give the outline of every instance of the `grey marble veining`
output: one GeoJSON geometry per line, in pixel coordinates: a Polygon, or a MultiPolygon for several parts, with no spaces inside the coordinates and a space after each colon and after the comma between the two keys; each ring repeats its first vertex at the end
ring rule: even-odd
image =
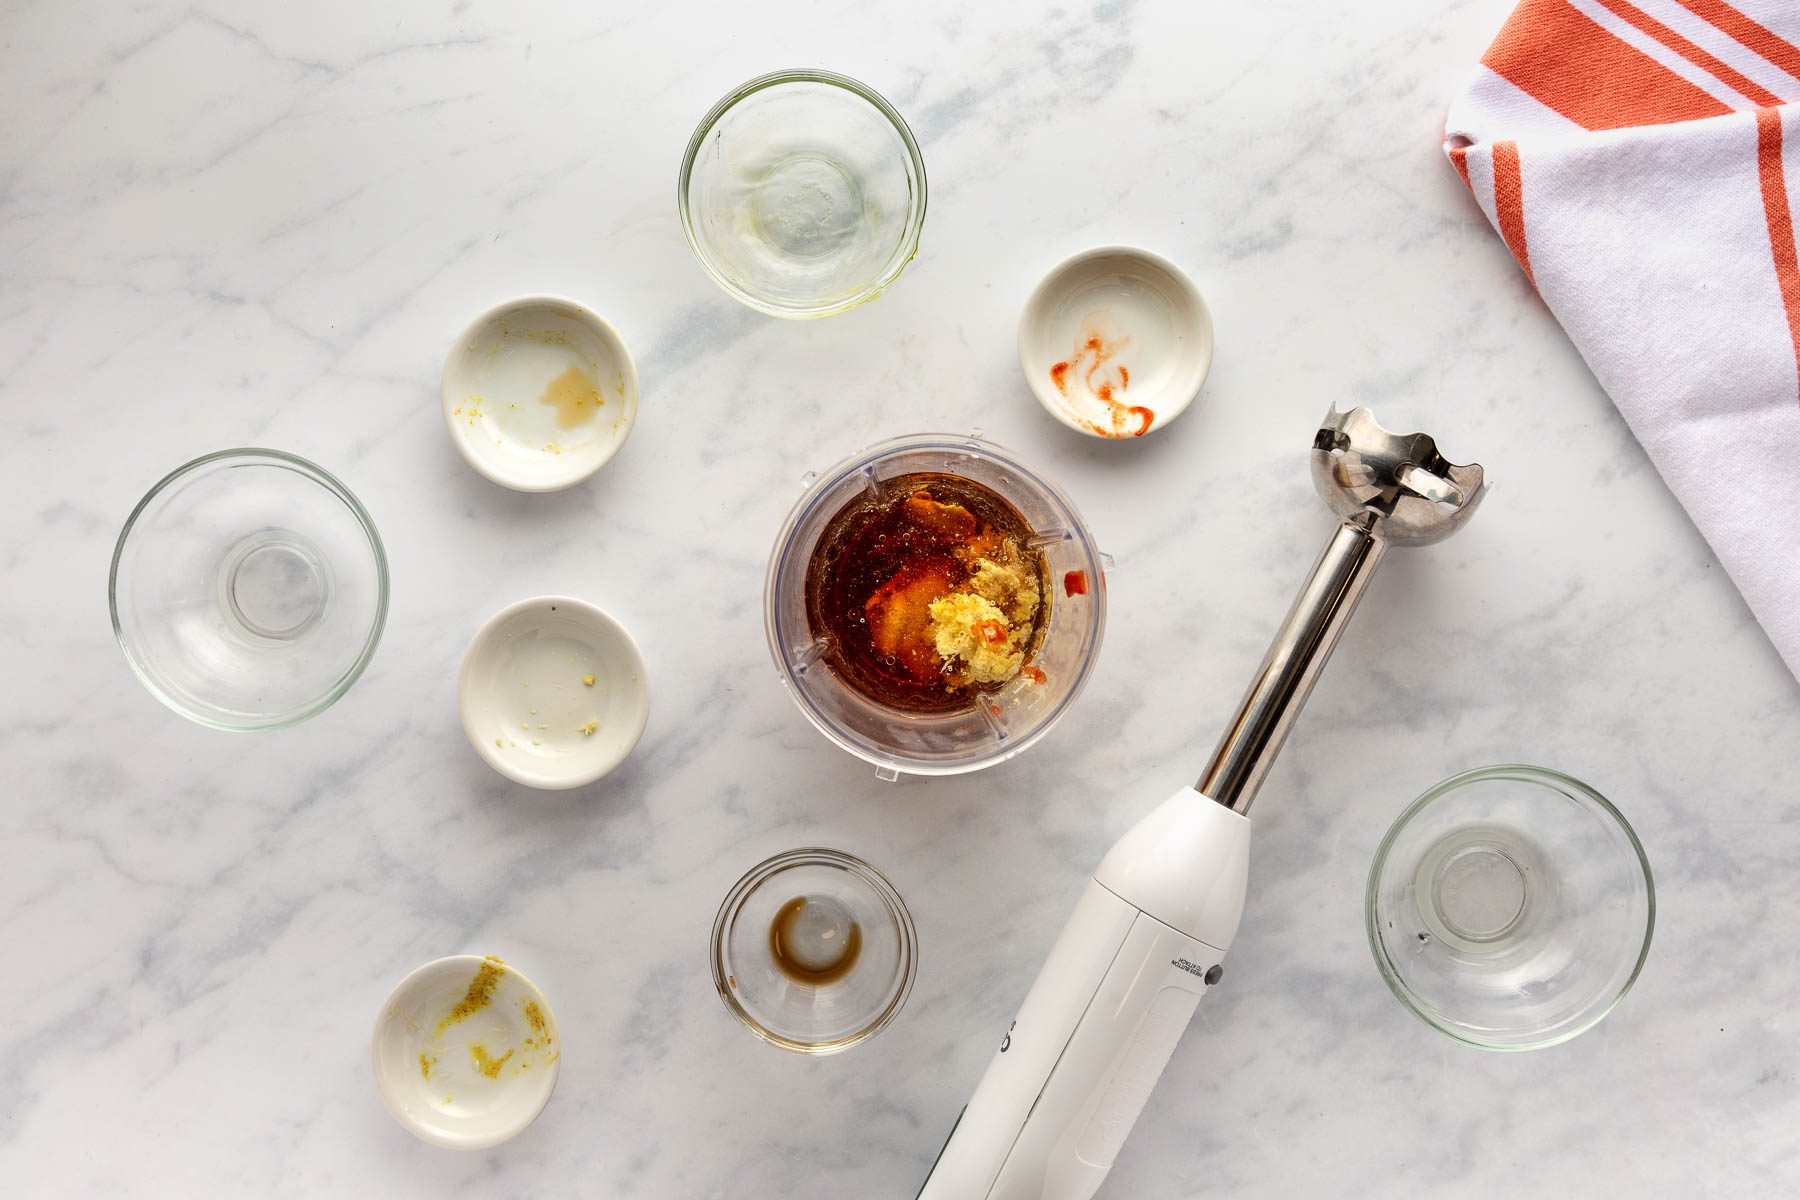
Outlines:
{"type": "Polygon", "coordinates": [[[1140,814],[1197,773],[1330,523],[1305,473],[1309,433],[1330,402],[1365,402],[1488,468],[1496,488],[1468,530],[1441,546],[1391,555],[1258,802],[1249,909],[1235,949],[1110,1177],[1103,1196],[1778,1195],[1800,1189],[1792,931],[1799,923],[1800,689],[1437,149],[1443,111],[1508,10],[1505,1],[1382,4],[817,5],[774,0],[756,6],[5,4],[0,15],[0,537],[1,932],[10,983],[0,1019],[0,1190],[12,1195],[912,1196],[1099,854],[1140,814]],[[780,691],[760,627],[761,570],[802,475],[881,437],[978,427],[1064,485],[1117,562],[1102,660],[1073,717],[1026,756],[974,777],[886,784],[815,734],[780,691]],[[1638,828],[1658,876],[1658,934],[1644,977],[1607,1022],[1563,1048],[1506,1057],[1457,1047],[1409,1017],[1380,983],[1362,934],[1362,883],[1380,833],[1410,798],[1449,772],[1493,761],[1532,761],[1574,773],[1615,799],[1638,828]],[[235,444],[275,445],[315,459],[357,491],[386,537],[395,585],[387,633],[367,675],[335,708],[295,730],[233,737],[186,724],[138,687],[110,637],[103,588],[117,527],[148,485],[193,455],[235,444]],[[694,121],[733,84],[770,68],[804,63],[850,72],[890,96],[919,133],[932,187],[921,256],[881,301],[819,323],[769,321],[733,304],[691,262],[674,209],[674,173],[694,121]],[[800,843],[843,846],[888,872],[917,917],[923,964],[906,1012],[867,1047],[821,1062],[780,1054],[737,1028],[711,993],[704,938],[724,890],[759,857],[800,843]],[[525,290],[569,293],[615,321],[642,371],[641,422],[621,456],[590,483],[549,497],[506,493],[468,470],[442,431],[436,374],[455,330],[489,302],[525,290]],[[1215,308],[1218,361],[1195,408],[1140,444],[1094,444],[1047,419],[1017,376],[1013,324],[1029,287],[1062,256],[1099,241],[1139,241],[1184,265],[1215,308]],[[459,654],[482,619],[512,599],[552,589],[589,597],[633,629],[652,667],[653,716],[639,751],[613,776],[572,796],[531,793],[493,775],[464,742],[452,696],[459,654]],[[514,960],[545,987],[565,1036],[558,1093],[530,1131],[496,1150],[460,1155],[417,1143],[384,1113],[368,1076],[367,1034],[383,995],[413,965],[463,950],[514,960]]]}

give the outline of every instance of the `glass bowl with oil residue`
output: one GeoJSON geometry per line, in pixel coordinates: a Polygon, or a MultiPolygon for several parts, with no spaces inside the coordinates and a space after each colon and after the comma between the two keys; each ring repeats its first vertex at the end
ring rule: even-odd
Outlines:
{"type": "Polygon", "coordinates": [[[927,202],[926,172],[916,141],[900,114],[875,91],[847,76],[824,70],[785,70],[758,77],[733,90],[706,114],[692,136],[679,171],[678,200],[684,231],[696,258],[719,286],[742,303],[770,315],[791,318],[823,317],[877,298],[916,255],[927,202]]]}
{"type": "Polygon", "coordinates": [[[561,1044],[556,1024],[544,994],[524,974],[497,958],[461,955],[438,959],[413,971],[388,996],[375,1023],[371,1043],[372,1072],[383,1103],[399,1123],[422,1140],[448,1149],[482,1149],[502,1143],[527,1128],[547,1104],[556,1085],[561,1044]]]}
{"type": "Polygon", "coordinates": [[[765,627],[776,668],[798,708],[828,739],[875,766],[880,776],[957,774],[986,768],[1016,756],[1045,736],[1074,704],[1096,664],[1107,611],[1103,572],[1111,560],[1100,552],[1069,497],[1006,450],[974,435],[920,434],[879,443],[813,476],[777,537],[765,581],[765,627]],[[997,689],[973,692],[967,704],[950,711],[918,713],[878,701],[850,683],[834,664],[834,645],[812,627],[806,594],[809,565],[836,515],[860,495],[880,495],[903,477],[919,474],[951,475],[972,481],[1003,499],[1029,527],[1028,547],[1042,557],[1043,602],[1048,608],[1027,669],[997,689]]]}

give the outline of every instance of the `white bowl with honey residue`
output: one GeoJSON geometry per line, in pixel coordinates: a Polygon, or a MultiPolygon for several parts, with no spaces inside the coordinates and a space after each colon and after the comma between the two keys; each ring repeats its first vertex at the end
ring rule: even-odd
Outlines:
{"type": "Polygon", "coordinates": [[[1128,440],[1165,427],[1195,400],[1211,367],[1215,343],[1210,311],[1197,287],[1179,267],[1158,255],[1135,247],[1112,245],[1087,250],[1055,266],[1035,288],[1022,311],[1018,336],[1019,361],[1029,387],[1043,408],[1065,426],[1090,436],[1128,440]]]}
{"type": "Polygon", "coordinates": [[[371,1057],[374,1080],[384,1105],[401,1125],[428,1143],[452,1149],[482,1149],[502,1143],[527,1128],[547,1104],[557,1081],[560,1043],[556,1024],[544,995],[526,976],[497,958],[461,955],[438,959],[415,970],[399,984],[385,1002],[372,1030],[371,1057]]]}
{"type": "Polygon", "coordinates": [[[478,316],[453,344],[442,375],[441,404],[448,431],[459,452],[484,477],[517,491],[557,491],[589,478],[616,455],[634,426],[638,404],[638,381],[634,363],[621,338],[606,321],[570,299],[535,294],[507,301],[478,316]]]}

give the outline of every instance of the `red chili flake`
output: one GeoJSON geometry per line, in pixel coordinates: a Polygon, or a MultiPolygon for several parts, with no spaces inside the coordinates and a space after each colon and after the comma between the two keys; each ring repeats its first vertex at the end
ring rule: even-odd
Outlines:
{"type": "Polygon", "coordinates": [[[1035,666],[1027,666],[1022,669],[1021,673],[1033,682],[1040,685],[1046,682],[1046,677],[1043,671],[1039,668],[1035,666]]]}
{"type": "Polygon", "coordinates": [[[1077,570],[1066,573],[1063,582],[1064,589],[1067,596],[1085,595],[1088,591],[1086,572],[1077,570]]]}
{"type": "Polygon", "coordinates": [[[979,623],[977,628],[983,640],[989,644],[995,644],[1006,641],[1007,636],[1006,632],[999,622],[986,620],[979,623]]]}

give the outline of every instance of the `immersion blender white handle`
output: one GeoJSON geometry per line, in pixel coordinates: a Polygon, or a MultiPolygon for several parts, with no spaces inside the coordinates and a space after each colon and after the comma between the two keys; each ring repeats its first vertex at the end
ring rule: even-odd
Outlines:
{"type": "Polygon", "coordinates": [[[1209,984],[1219,978],[1219,964],[1241,916],[1248,857],[1249,820],[1185,788],[1122,838],[1086,888],[924,1185],[918,1200],[1085,1200],[1097,1191],[1209,984]],[[1147,903],[1128,901],[1116,888],[1144,897],[1147,903]],[[1157,918],[1161,910],[1182,928],[1157,918]]]}
{"type": "Polygon", "coordinates": [[[1127,834],[1107,855],[1023,1004],[1009,1042],[1003,1043],[919,1195],[926,1200],[1085,1200],[1093,1195],[1171,1052],[1201,992],[1182,978],[1192,967],[1211,977],[1241,918],[1247,870],[1248,808],[1389,543],[1423,545],[1446,537],[1466,521],[1484,492],[1482,468],[1448,463],[1427,434],[1396,435],[1380,427],[1366,407],[1339,414],[1334,405],[1313,438],[1312,468],[1315,486],[1342,521],[1290,609],[1196,790],[1180,793],[1127,834]]]}

